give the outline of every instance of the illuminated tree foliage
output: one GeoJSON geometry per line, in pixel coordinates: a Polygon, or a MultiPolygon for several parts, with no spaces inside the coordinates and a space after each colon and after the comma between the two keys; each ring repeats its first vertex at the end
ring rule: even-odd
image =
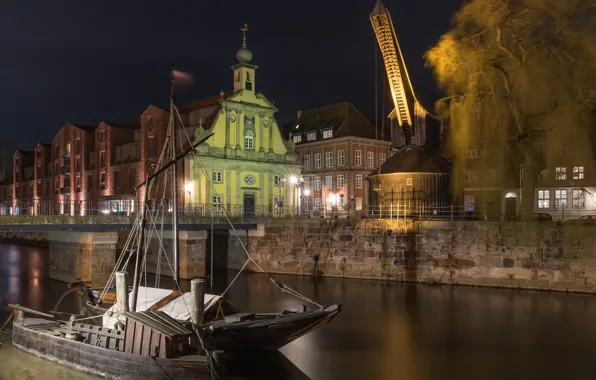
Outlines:
{"type": "Polygon", "coordinates": [[[526,169],[523,190],[523,210],[525,214],[532,211],[534,189],[540,170],[557,166],[592,166],[594,161],[594,143],[596,99],[596,0],[469,0],[456,14],[453,21],[454,26],[426,55],[427,65],[433,69],[439,84],[447,96],[436,104],[439,111],[450,119],[450,149],[456,156],[454,175],[457,183],[461,183],[464,150],[482,140],[485,148],[479,169],[497,168],[505,177],[516,178],[522,164],[526,169]]]}

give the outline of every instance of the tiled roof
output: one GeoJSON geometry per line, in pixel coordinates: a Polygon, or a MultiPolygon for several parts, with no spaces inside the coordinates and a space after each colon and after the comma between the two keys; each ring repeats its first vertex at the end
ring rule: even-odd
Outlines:
{"type": "MultiPolygon", "coordinates": [[[[350,103],[345,102],[304,111],[297,121],[291,123],[287,123],[284,127],[286,133],[294,135],[317,131],[317,141],[321,139],[323,130],[332,129],[334,138],[350,136],[374,139],[380,136],[376,132],[374,126],[350,103]]],[[[305,137],[300,144],[307,142],[305,137]]]]}
{"type": "Polygon", "coordinates": [[[98,126],[89,126],[77,124],[71,123],[73,126],[86,132],[93,133],[94,133],[97,127],[98,126]]]}
{"type": "Polygon", "coordinates": [[[141,125],[140,120],[136,120],[131,122],[125,123],[115,123],[107,122],[107,124],[114,128],[125,129],[133,130],[140,129],[141,125]]]}
{"type": "Polygon", "coordinates": [[[381,174],[408,173],[451,173],[452,168],[450,163],[442,157],[434,150],[420,146],[410,145],[403,147],[394,154],[378,169],[370,174],[370,176],[381,174]]]}
{"type": "Polygon", "coordinates": [[[210,97],[191,103],[178,107],[179,113],[187,113],[195,110],[212,106],[219,104],[219,100],[223,98],[224,99],[228,98],[234,94],[233,90],[232,92],[227,92],[223,94],[223,97],[220,95],[210,97]]]}

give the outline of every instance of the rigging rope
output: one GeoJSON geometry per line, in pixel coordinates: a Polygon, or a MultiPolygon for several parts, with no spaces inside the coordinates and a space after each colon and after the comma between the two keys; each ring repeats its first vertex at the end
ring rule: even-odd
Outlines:
{"type": "MultiPolygon", "coordinates": [[[[229,225],[230,225],[242,248],[247,257],[247,259],[241,269],[221,295],[222,298],[232,286],[249,262],[254,263],[257,268],[262,272],[268,274],[269,279],[282,290],[298,298],[317,306],[322,309],[322,305],[315,302],[307,297],[283,284],[268,273],[251,257],[244,243],[238,234],[234,225],[229,218],[228,212],[225,207],[222,207],[223,213],[229,225]]],[[[203,174],[210,186],[211,191],[215,194],[215,188],[210,178],[207,174],[205,167],[200,160],[197,159],[198,164],[203,174]]],[[[176,106],[173,107],[179,120],[184,126],[182,119],[176,106]]],[[[185,128],[183,128],[191,148],[192,146],[192,142],[185,128]]],[[[193,148],[193,155],[195,158],[198,156],[197,151],[193,148]]],[[[213,237],[211,237],[211,244],[213,244],[213,237]]]]}

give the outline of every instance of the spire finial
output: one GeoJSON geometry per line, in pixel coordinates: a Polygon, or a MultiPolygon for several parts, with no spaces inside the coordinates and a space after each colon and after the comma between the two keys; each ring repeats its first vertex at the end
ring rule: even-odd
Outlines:
{"type": "Polygon", "coordinates": [[[242,31],[243,31],[243,46],[246,46],[246,33],[248,30],[247,22],[246,24],[245,22],[243,28],[239,29],[242,31]]]}

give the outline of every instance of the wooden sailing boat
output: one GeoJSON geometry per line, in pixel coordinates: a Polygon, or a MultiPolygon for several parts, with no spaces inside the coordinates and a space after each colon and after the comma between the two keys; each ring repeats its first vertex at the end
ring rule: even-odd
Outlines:
{"type": "MultiPolygon", "coordinates": [[[[216,371],[213,358],[204,347],[197,328],[201,320],[196,312],[192,323],[182,323],[161,311],[150,308],[144,311],[137,311],[137,299],[140,281],[146,219],[146,207],[149,190],[147,186],[142,207],[138,232],[141,237],[137,240],[134,278],[130,311],[124,271],[119,273],[121,280],[117,286],[120,307],[115,311],[124,323],[113,328],[85,323],[91,318],[79,318],[72,316],[68,322],[60,322],[52,315],[43,313],[16,305],[11,305],[15,311],[10,316],[14,318],[12,340],[13,345],[22,350],[58,363],[103,377],[135,379],[211,379],[216,371]],[[35,318],[25,317],[25,313],[34,314],[35,318]]],[[[174,98],[174,79],[172,75],[172,87],[170,99],[170,143],[175,147],[174,98]]],[[[176,179],[176,163],[182,156],[173,156],[172,161],[146,178],[144,185],[149,185],[155,177],[170,167],[176,179]]],[[[178,255],[177,213],[173,212],[175,283],[177,285],[178,255]]],[[[195,311],[203,309],[203,293],[196,294],[195,311]]],[[[173,200],[176,205],[177,193],[174,185],[173,200]]],[[[174,298],[178,292],[174,291],[170,298],[174,298]]]]}

